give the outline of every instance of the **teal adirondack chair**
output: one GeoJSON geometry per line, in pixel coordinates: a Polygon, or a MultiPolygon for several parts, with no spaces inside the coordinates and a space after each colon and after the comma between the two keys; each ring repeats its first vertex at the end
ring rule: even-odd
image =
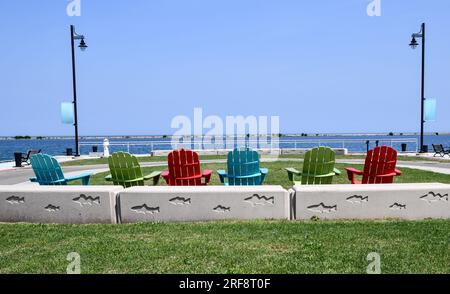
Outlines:
{"type": "Polygon", "coordinates": [[[124,152],[118,152],[113,154],[108,158],[109,168],[111,174],[105,177],[105,181],[112,181],[116,185],[120,185],[126,188],[134,186],[144,186],[144,181],[147,180],[153,179],[153,184],[156,185],[160,179],[161,171],[155,171],[150,174],[144,177],[139,163],[136,157],[128,153],[124,152]]]}
{"type": "Polygon", "coordinates": [[[30,181],[37,182],[41,185],[67,185],[68,182],[74,181],[81,180],[83,185],[89,185],[90,178],[92,174],[90,173],[83,173],[76,176],[70,177],[65,177],[60,165],[57,160],[53,157],[49,155],[45,154],[36,154],[31,157],[31,164],[34,171],[36,177],[31,178],[30,181]]]}
{"type": "Polygon", "coordinates": [[[311,150],[306,153],[304,159],[303,168],[302,173],[294,168],[286,168],[288,174],[289,180],[295,183],[295,185],[304,185],[327,184],[331,184],[332,180],[335,175],[339,175],[342,173],[337,169],[335,167],[335,152],[331,149],[327,147],[319,147],[311,150]]]}
{"type": "Polygon", "coordinates": [[[222,183],[226,185],[235,186],[241,186],[262,185],[269,169],[259,167],[260,160],[257,152],[248,148],[243,148],[239,149],[237,148],[227,154],[227,171],[223,170],[218,170],[217,172],[222,183]]]}

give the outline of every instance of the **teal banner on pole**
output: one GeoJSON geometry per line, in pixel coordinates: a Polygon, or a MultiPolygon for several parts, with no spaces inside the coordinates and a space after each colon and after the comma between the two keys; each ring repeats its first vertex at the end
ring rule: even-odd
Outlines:
{"type": "Polygon", "coordinates": [[[430,121],[436,121],[436,109],[437,104],[435,99],[428,99],[426,100],[425,101],[425,121],[429,122],[430,121]]]}
{"type": "Polygon", "coordinates": [[[73,103],[69,102],[65,102],[61,103],[61,119],[63,124],[74,124],[74,110],[73,103]]]}

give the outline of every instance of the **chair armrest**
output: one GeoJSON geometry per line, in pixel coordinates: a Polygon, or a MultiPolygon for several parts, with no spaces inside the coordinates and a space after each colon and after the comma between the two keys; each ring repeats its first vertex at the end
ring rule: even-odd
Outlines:
{"type": "Polygon", "coordinates": [[[380,178],[391,177],[395,176],[398,174],[395,172],[390,173],[381,175],[375,175],[376,178],[380,178]]]}
{"type": "Polygon", "coordinates": [[[164,171],[161,173],[161,177],[163,177],[163,179],[167,182],[165,183],[169,184],[169,179],[170,175],[169,171],[164,171]]]}
{"type": "Polygon", "coordinates": [[[143,180],[148,180],[153,179],[153,185],[156,186],[158,184],[160,177],[162,173],[161,171],[154,171],[148,175],[144,176],[143,180]]]}
{"type": "Polygon", "coordinates": [[[353,173],[359,175],[363,175],[363,172],[354,168],[345,168],[347,172],[353,173]]]}
{"type": "Polygon", "coordinates": [[[260,184],[262,185],[265,179],[267,174],[268,174],[269,170],[266,168],[260,168],[261,177],[261,181],[260,184]]]}
{"type": "Polygon", "coordinates": [[[204,170],[202,174],[202,176],[205,180],[205,183],[203,184],[207,185],[210,181],[211,176],[213,172],[212,170],[204,170]]]}
{"type": "Polygon", "coordinates": [[[91,173],[83,173],[75,176],[67,177],[66,176],[66,181],[70,181],[79,180],[86,177],[89,177],[93,174],[91,173]]]}
{"type": "Polygon", "coordinates": [[[148,175],[144,176],[144,180],[149,180],[154,178],[157,177],[161,176],[162,172],[160,171],[154,171],[148,175]]]}
{"type": "Polygon", "coordinates": [[[334,168],[333,172],[337,175],[341,175],[342,172],[338,169],[336,168],[334,168]]]}
{"type": "Polygon", "coordinates": [[[363,172],[358,170],[354,168],[346,168],[348,178],[352,184],[357,184],[359,183],[356,178],[356,175],[363,175],[363,172]]]}
{"type": "Polygon", "coordinates": [[[233,176],[233,178],[238,179],[248,179],[252,178],[259,177],[263,174],[260,173],[254,173],[256,174],[241,176],[233,176]]]}
{"type": "Polygon", "coordinates": [[[294,168],[285,168],[285,169],[288,173],[292,173],[297,175],[301,175],[301,172],[294,168]]]}
{"type": "Polygon", "coordinates": [[[394,170],[396,171],[386,174],[381,175],[377,175],[374,177],[380,178],[391,177],[395,176],[399,176],[403,173],[400,170],[396,169],[394,170]]]}
{"type": "Polygon", "coordinates": [[[303,174],[303,176],[308,177],[323,178],[325,178],[335,176],[335,172],[331,172],[331,173],[320,175],[315,175],[303,174]]]}
{"type": "Polygon", "coordinates": [[[217,170],[217,172],[219,176],[221,183],[225,184],[225,178],[229,177],[228,176],[227,172],[224,170],[217,170]]]}
{"type": "Polygon", "coordinates": [[[92,174],[93,173],[84,173],[74,176],[65,178],[65,181],[68,182],[79,180],[82,180],[82,184],[85,185],[89,185],[90,178],[92,174]]]}
{"type": "Polygon", "coordinates": [[[292,182],[296,181],[295,180],[295,176],[301,176],[301,172],[297,170],[294,168],[285,168],[286,172],[287,170],[289,180],[292,182]]]}
{"type": "Polygon", "coordinates": [[[263,175],[267,175],[269,170],[266,168],[260,168],[260,173],[263,175]]]}
{"type": "MultiPolygon", "coordinates": [[[[139,181],[141,181],[145,178],[136,178],[138,179],[126,180],[120,180],[119,182],[127,183],[131,183],[139,181]]],[[[108,175],[107,177],[106,175],[104,179],[107,181],[114,181],[112,177],[112,175],[108,175]]]]}
{"type": "Polygon", "coordinates": [[[202,174],[202,176],[210,176],[213,172],[213,170],[204,170],[202,174]]]}
{"type": "Polygon", "coordinates": [[[224,170],[217,170],[217,173],[222,176],[227,177],[228,175],[226,171],[224,170]]]}

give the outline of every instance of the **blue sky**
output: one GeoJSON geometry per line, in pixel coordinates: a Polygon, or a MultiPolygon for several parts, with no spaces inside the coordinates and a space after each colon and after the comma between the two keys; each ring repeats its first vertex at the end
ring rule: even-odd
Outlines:
{"type": "Polygon", "coordinates": [[[205,115],[257,115],[279,115],[281,133],[353,132],[419,132],[420,88],[420,51],[408,48],[411,33],[418,31],[422,22],[427,22],[427,97],[438,99],[438,120],[426,124],[426,131],[435,132],[450,131],[450,85],[449,81],[450,55],[450,0],[382,0],[381,17],[369,17],[365,11],[370,0],[213,0],[81,0],[81,17],[69,17],[66,13],[67,0],[16,0],[0,2],[0,25],[3,45],[0,49],[0,135],[73,135],[73,128],[60,122],[60,102],[72,100],[69,25],[74,23],[78,32],[86,35],[89,47],[86,52],[77,51],[77,64],[80,135],[147,134],[171,134],[175,131],[170,126],[172,118],[177,115],[193,116],[193,107],[202,107],[205,115]]]}

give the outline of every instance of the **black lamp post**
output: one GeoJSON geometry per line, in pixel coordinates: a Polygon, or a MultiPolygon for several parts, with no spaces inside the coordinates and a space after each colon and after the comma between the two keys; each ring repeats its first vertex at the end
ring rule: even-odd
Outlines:
{"type": "Polygon", "coordinates": [[[416,49],[418,45],[417,38],[422,38],[422,68],[421,89],[421,122],[420,145],[420,153],[421,153],[425,152],[424,147],[424,122],[425,124],[424,115],[425,92],[425,23],[422,23],[420,32],[412,34],[412,39],[410,45],[412,49],[416,49]]]}
{"type": "Polygon", "coordinates": [[[88,46],[86,44],[84,40],[85,37],[83,35],[79,35],[75,32],[75,28],[72,24],[70,27],[71,33],[71,41],[72,59],[72,63],[73,85],[73,94],[74,116],[75,138],[75,156],[80,156],[78,138],[78,130],[77,107],[77,102],[76,81],[75,58],[75,46],[74,41],[77,40],[81,40],[79,45],[78,47],[82,50],[80,51],[84,51],[86,50],[88,46]]]}

